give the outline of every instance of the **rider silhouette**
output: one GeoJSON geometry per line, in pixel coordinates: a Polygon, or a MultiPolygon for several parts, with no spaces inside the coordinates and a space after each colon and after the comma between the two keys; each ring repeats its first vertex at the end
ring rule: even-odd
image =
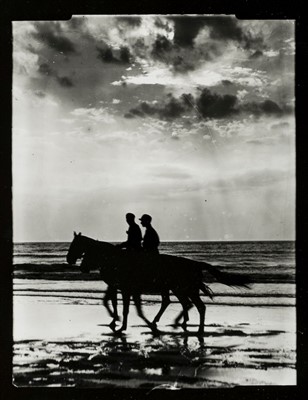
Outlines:
{"type": "Polygon", "coordinates": [[[135,215],[131,213],[127,213],[126,216],[126,222],[128,223],[129,227],[127,231],[126,232],[127,234],[127,238],[126,242],[124,242],[118,245],[119,248],[130,250],[140,250],[141,246],[142,236],[140,227],[136,224],[135,219],[135,215]]]}
{"type": "Polygon", "coordinates": [[[126,216],[126,220],[129,226],[129,227],[126,233],[127,233],[127,241],[122,243],[118,245],[118,247],[123,248],[136,250],[140,250],[141,248],[142,235],[140,227],[135,223],[135,215],[131,213],[127,213],[126,216]]]}
{"type": "Polygon", "coordinates": [[[142,246],[144,250],[148,252],[159,253],[158,248],[158,247],[160,243],[159,237],[157,233],[151,224],[152,218],[150,215],[145,214],[140,218],[141,224],[142,226],[146,228],[145,234],[144,234],[142,246]]]}

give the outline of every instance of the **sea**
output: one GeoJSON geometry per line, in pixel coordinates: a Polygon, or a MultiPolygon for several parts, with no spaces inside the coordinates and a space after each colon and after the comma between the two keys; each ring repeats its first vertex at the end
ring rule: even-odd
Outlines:
{"type": "MultiPolygon", "coordinates": [[[[295,241],[271,241],[199,242],[162,242],[160,246],[160,253],[183,257],[199,261],[205,261],[215,266],[224,272],[240,274],[248,276],[251,283],[249,288],[232,288],[218,283],[213,280],[207,281],[214,294],[214,303],[224,305],[271,306],[295,307],[296,303],[296,292],[295,279],[296,275],[295,254],[295,241]]],[[[92,297],[93,302],[98,301],[106,288],[98,276],[90,281],[88,275],[78,272],[78,277],[75,270],[70,273],[70,268],[66,262],[66,256],[70,243],[62,242],[39,242],[35,243],[15,243],[13,259],[16,294],[22,294],[22,286],[20,282],[27,278],[34,296],[36,289],[41,295],[43,291],[36,287],[32,279],[62,281],[62,285],[58,292],[58,296],[74,297],[78,291],[78,300],[82,302],[82,292],[87,300],[92,297]]],[[[160,302],[160,296],[148,295],[147,300],[160,302]]],[[[208,297],[202,296],[206,304],[213,302],[208,297]]],[[[46,285],[44,290],[48,290],[46,285]]]]}

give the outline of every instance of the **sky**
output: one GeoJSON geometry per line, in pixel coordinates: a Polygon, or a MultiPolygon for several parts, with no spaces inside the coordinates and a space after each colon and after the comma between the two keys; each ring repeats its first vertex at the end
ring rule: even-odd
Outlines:
{"type": "Polygon", "coordinates": [[[127,226],[124,215],[130,211],[138,218],[145,213],[152,215],[152,222],[162,241],[177,240],[295,240],[295,126],[294,63],[295,49],[294,20],[238,20],[232,16],[212,15],[182,16],[172,15],[118,16],[74,16],[68,21],[13,21],[13,164],[13,236],[15,242],[32,241],[71,241],[75,231],[96,239],[110,241],[125,241],[127,226]]]}

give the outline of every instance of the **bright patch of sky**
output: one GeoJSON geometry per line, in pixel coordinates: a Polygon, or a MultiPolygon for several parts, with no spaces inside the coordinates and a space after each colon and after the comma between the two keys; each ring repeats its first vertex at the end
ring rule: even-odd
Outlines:
{"type": "Polygon", "coordinates": [[[152,214],[154,226],[163,240],[270,240],[295,239],[295,133],[294,110],[294,21],[239,21],[231,16],[161,16],[75,16],[69,21],[14,22],[13,121],[13,185],[14,241],[70,241],[74,230],[102,240],[126,240],[125,214],[132,211],[138,218],[144,213],[152,214]]]}

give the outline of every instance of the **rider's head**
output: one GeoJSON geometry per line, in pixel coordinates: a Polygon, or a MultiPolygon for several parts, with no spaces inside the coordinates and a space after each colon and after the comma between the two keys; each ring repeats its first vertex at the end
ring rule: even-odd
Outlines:
{"type": "Polygon", "coordinates": [[[144,214],[140,219],[142,226],[146,227],[150,225],[152,220],[152,217],[150,215],[146,214],[144,214]]]}
{"type": "Polygon", "coordinates": [[[135,215],[131,213],[127,213],[126,216],[126,220],[128,224],[133,223],[135,219],[135,215]]]}

